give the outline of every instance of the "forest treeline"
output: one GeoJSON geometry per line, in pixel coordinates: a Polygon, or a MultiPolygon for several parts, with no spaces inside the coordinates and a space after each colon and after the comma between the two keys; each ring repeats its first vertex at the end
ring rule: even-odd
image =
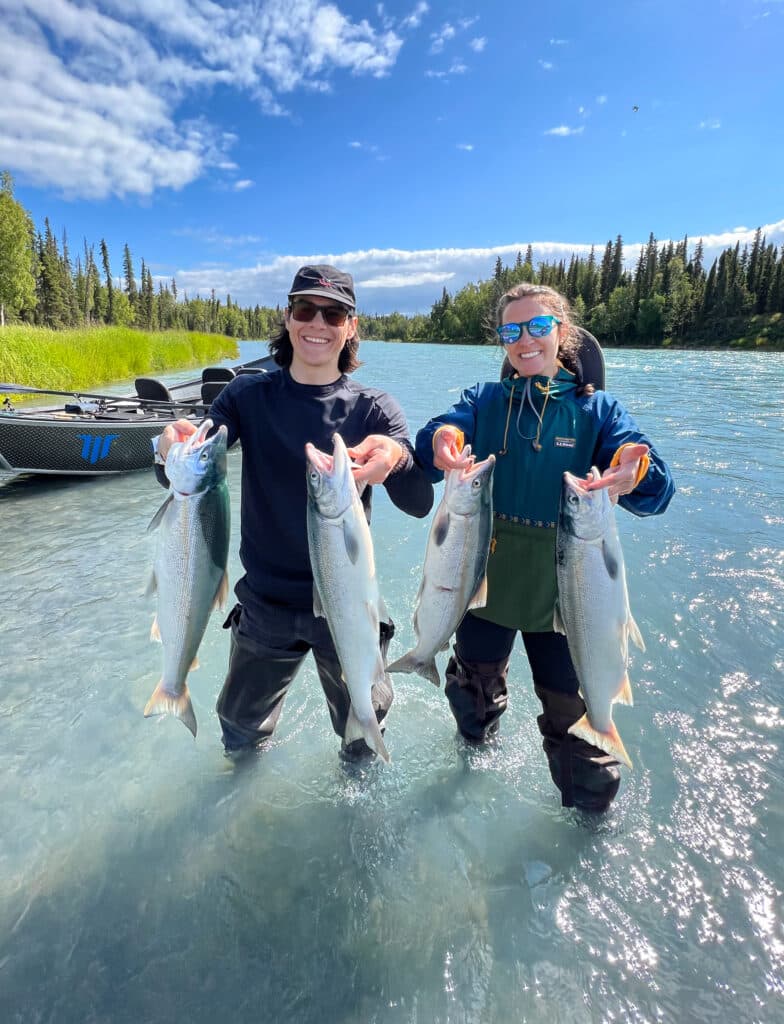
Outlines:
{"type": "MultiPolygon", "coordinates": [[[[477,344],[491,342],[496,302],[509,287],[524,281],[549,285],[567,295],[579,320],[605,345],[742,345],[784,348],[784,247],[769,243],[758,228],[750,245],[728,247],[706,268],[701,239],[691,246],[689,239],[659,244],[652,233],[631,270],[625,267],[622,236],[609,240],[600,256],[593,247],[587,256],[573,254],[569,260],[537,262],[531,245],[509,267],[498,257],[489,277],[450,293],[445,287],[428,314],[360,315],[360,336],[388,340],[477,344]]],[[[0,172],[0,326],[7,321],[40,325],[55,329],[88,325],[136,326],[148,330],[176,329],[224,334],[231,337],[266,339],[276,332],[282,317],[281,307],[242,307],[227,297],[191,297],[177,288],[176,280],[154,282],[149,265],[142,258],[138,274],[128,245],[123,246],[122,274],[114,275],[107,246],[102,239],[97,251],[85,241],[77,254],[72,253],[65,235],[58,240],[46,218],[42,232],[36,229],[29,214],[14,198],[11,174],[0,172]]]]}
{"type": "Polygon", "coordinates": [[[578,322],[590,330],[604,345],[619,346],[740,344],[784,348],[784,245],[777,248],[757,228],[751,245],[728,247],[706,269],[701,239],[690,252],[689,239],[659,245],[652,232],[632,271],[624,268],[623,237],[608,241],[600,258],[593,247],[586,257],[573,254],[569,261],[536,262],[533,248],[518,252],[513,266],[504,265],[499,256],[490,278],[466,285],[452,296],[445,288],[428,315],[405,317],[398,313],[363,319],[363,335],[390,340],[460,343],[496,343],[492,331],[498,298],[509,288],[523,281],[547,285],[566,295],[573,306],[578,322]]]}
{"type": "Polygon", "coordinates": [[[142,259],[137,272],[129,245],[124,245],[121,275],[115,275],[105,240],[101,240],[97,253],[85,240],[80,251],[72,254],[65,233],[61,240],[54,235],[47,217],[42,231],[37,230],[29,214],[14,198],[12,177],[6,172],[0,172],[0,327],[7,322],[25,323],[56,329],[104,325],[137,327],[150,331],[175,329],[245,338],[267,339],[277,328],[282,318],[281,309],[258,306],[244,309],[227,295],[223,301],[212,291],[209,298],[192,297],[178,289],[175,278],[155,285],[149,265],[142,259]]]}

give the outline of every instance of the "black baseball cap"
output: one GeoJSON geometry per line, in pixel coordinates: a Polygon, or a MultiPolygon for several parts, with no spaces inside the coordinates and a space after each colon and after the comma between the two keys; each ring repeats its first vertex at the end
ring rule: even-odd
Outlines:
{"type": "Polygon", "coordinates": [[[310,295],[334,299],[338,302],[349,307],[353,310],[356,306],[353,278],[350,274],[341,271],[331,265],[308,265],[300,268],[295,275],[288,297],[290,301],[293,297],[310,295]]]}

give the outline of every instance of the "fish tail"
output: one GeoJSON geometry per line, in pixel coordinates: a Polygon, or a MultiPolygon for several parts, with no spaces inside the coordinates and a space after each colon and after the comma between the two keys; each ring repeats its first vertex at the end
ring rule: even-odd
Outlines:
{"type": "Polygon", "coordinates": [[[144,717],[149,717],[166,714],[171,714],[182,721],[195,738],[197,731],[197,724],[188,688],[185,686],[182,693],[178,696],[172,694],[163,688],[162,679],[151,696],[144,709],[144,717]]]}
{"type": "Polygon", "coordinates": [[[629,768],[633,767],[631,760],[617,731],[615,724],[611,721],[607,731],[603,732],[593,728],[586,714],[569,728],[568,732],[599,748],[606,753],[614,757],[629,768]]]}
{"type": "Polygon", "coordinates": [[[411,651],[387,667],[386,672],[391,673],[395,672],[408,674],[415,673],[432,682],[436,687],[440,687],[440,678],[434,657],[427,661],[418,657],[411,651]]]}
{"type": "Polygon", "coordinates": [[[391,763],[391,758],[385,746],[379,724],[374,715],[362,722],[357,716],[352,704],[347,721],[344,738],[347,743],[356,738],[363,738],[368,747],[372,750],[387,763],[391,763]]]}

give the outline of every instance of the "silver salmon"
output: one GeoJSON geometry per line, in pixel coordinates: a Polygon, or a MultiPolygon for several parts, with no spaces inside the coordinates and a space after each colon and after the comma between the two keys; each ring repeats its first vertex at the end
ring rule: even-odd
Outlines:
{"type": "Polygon", "coordinates": [[[150,524],[148,531],[158,529],[156,556],[148,593],[157,593],[157,611],[150,635],[163,644],[163,675],[144,710],[145,717],[169,713],[180,719],[196,737],[197,725],[187,684],[188,671],[198,666],[197,655],[213,607],[225,605],[228,589],[227,563],[230,531],[230,506],[226,475],[227,432],[223,425],[212,437],[206,438],[213,423],[208,418],[189,439],[172,445],[166,458],[166,471],[170,484],[169,494],[150,524]]]}
{"type": "Polygon", "coordinates": [[[492,485],[495,457],[491,454],[488,458],[465,469],[456,469],[446,473],[444,493],[432,521],[413,623],[417,642],[415,647],[388,667],[387,672],[417,673],[439,687],[440,680],[435,660],[437,652],[448,649],[450,640],[467,611],[486,604],[487,592],[486,570],[493,524],[492,485]]]}
{"type": "MultiPolygon", "coordinates": [[[[588,491],[582,481],[566,471],[563,478],[556,542],[556,566],[558,593],[554,622],[555,631],[565,634],[588,712],[568,730],[632,768],[632,763],[612,719],[612,703],[633,704],[628,675],[628,642],[630,638],[642,650],[646,650],[642,638],[630,611],[623,555],[617,531],[614,508],[606,488],[588,491]]],[[[599,479],[599,472],[594,466],[590,472],[594,479],[599,479]]]]}
{"type": "Polygon", "coordinates": [[[307,466],[307,525],[310,559],[314,580],[314,613],[326,617],[351,700],[344,739],[347,744],[360,737],[386,762],[390,761],[371,701],[372,686],[384,680],[385,669],[379,645],[379,623],[388,617],[379,592],[371,534],[351,471],[351,464],[343,439],[336,432],[332,459],[309,443],[305,447],[307,466]]]}

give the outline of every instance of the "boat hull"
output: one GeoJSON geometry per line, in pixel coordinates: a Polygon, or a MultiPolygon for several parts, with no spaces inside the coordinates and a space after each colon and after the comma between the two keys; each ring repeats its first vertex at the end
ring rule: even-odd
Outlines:
{"type": "Polygon", "coordinates": [[[152,417],[136,422],[125,419],[98,419],[94,417],[55,413],[47,416],[36,417],[28,415],[23,417],[0,416],[0,469],[7,472],[67,475],[104,475],[149,469],[153,464],[152,438],[160,434],[172,418],[152,417]]]}
{"type": "MultiPolygon", "coordinates": [[[[76,393],[70,403],[42,408],[0,408],[0,473],[82,476],[110,475],[148,469],[153,465],[152,439],[177,419],[190,419],[196,427],[208,412],[210,399],[204,397],[204,376],[200,379],[172,385],[170,397],[163,401],[137,396],[119,397],[93,396],[98,402],[83,401],[76,393]]],[[[230,372],[267,372],[276,367],[270,356],[231,368],[230,372]]]]}

